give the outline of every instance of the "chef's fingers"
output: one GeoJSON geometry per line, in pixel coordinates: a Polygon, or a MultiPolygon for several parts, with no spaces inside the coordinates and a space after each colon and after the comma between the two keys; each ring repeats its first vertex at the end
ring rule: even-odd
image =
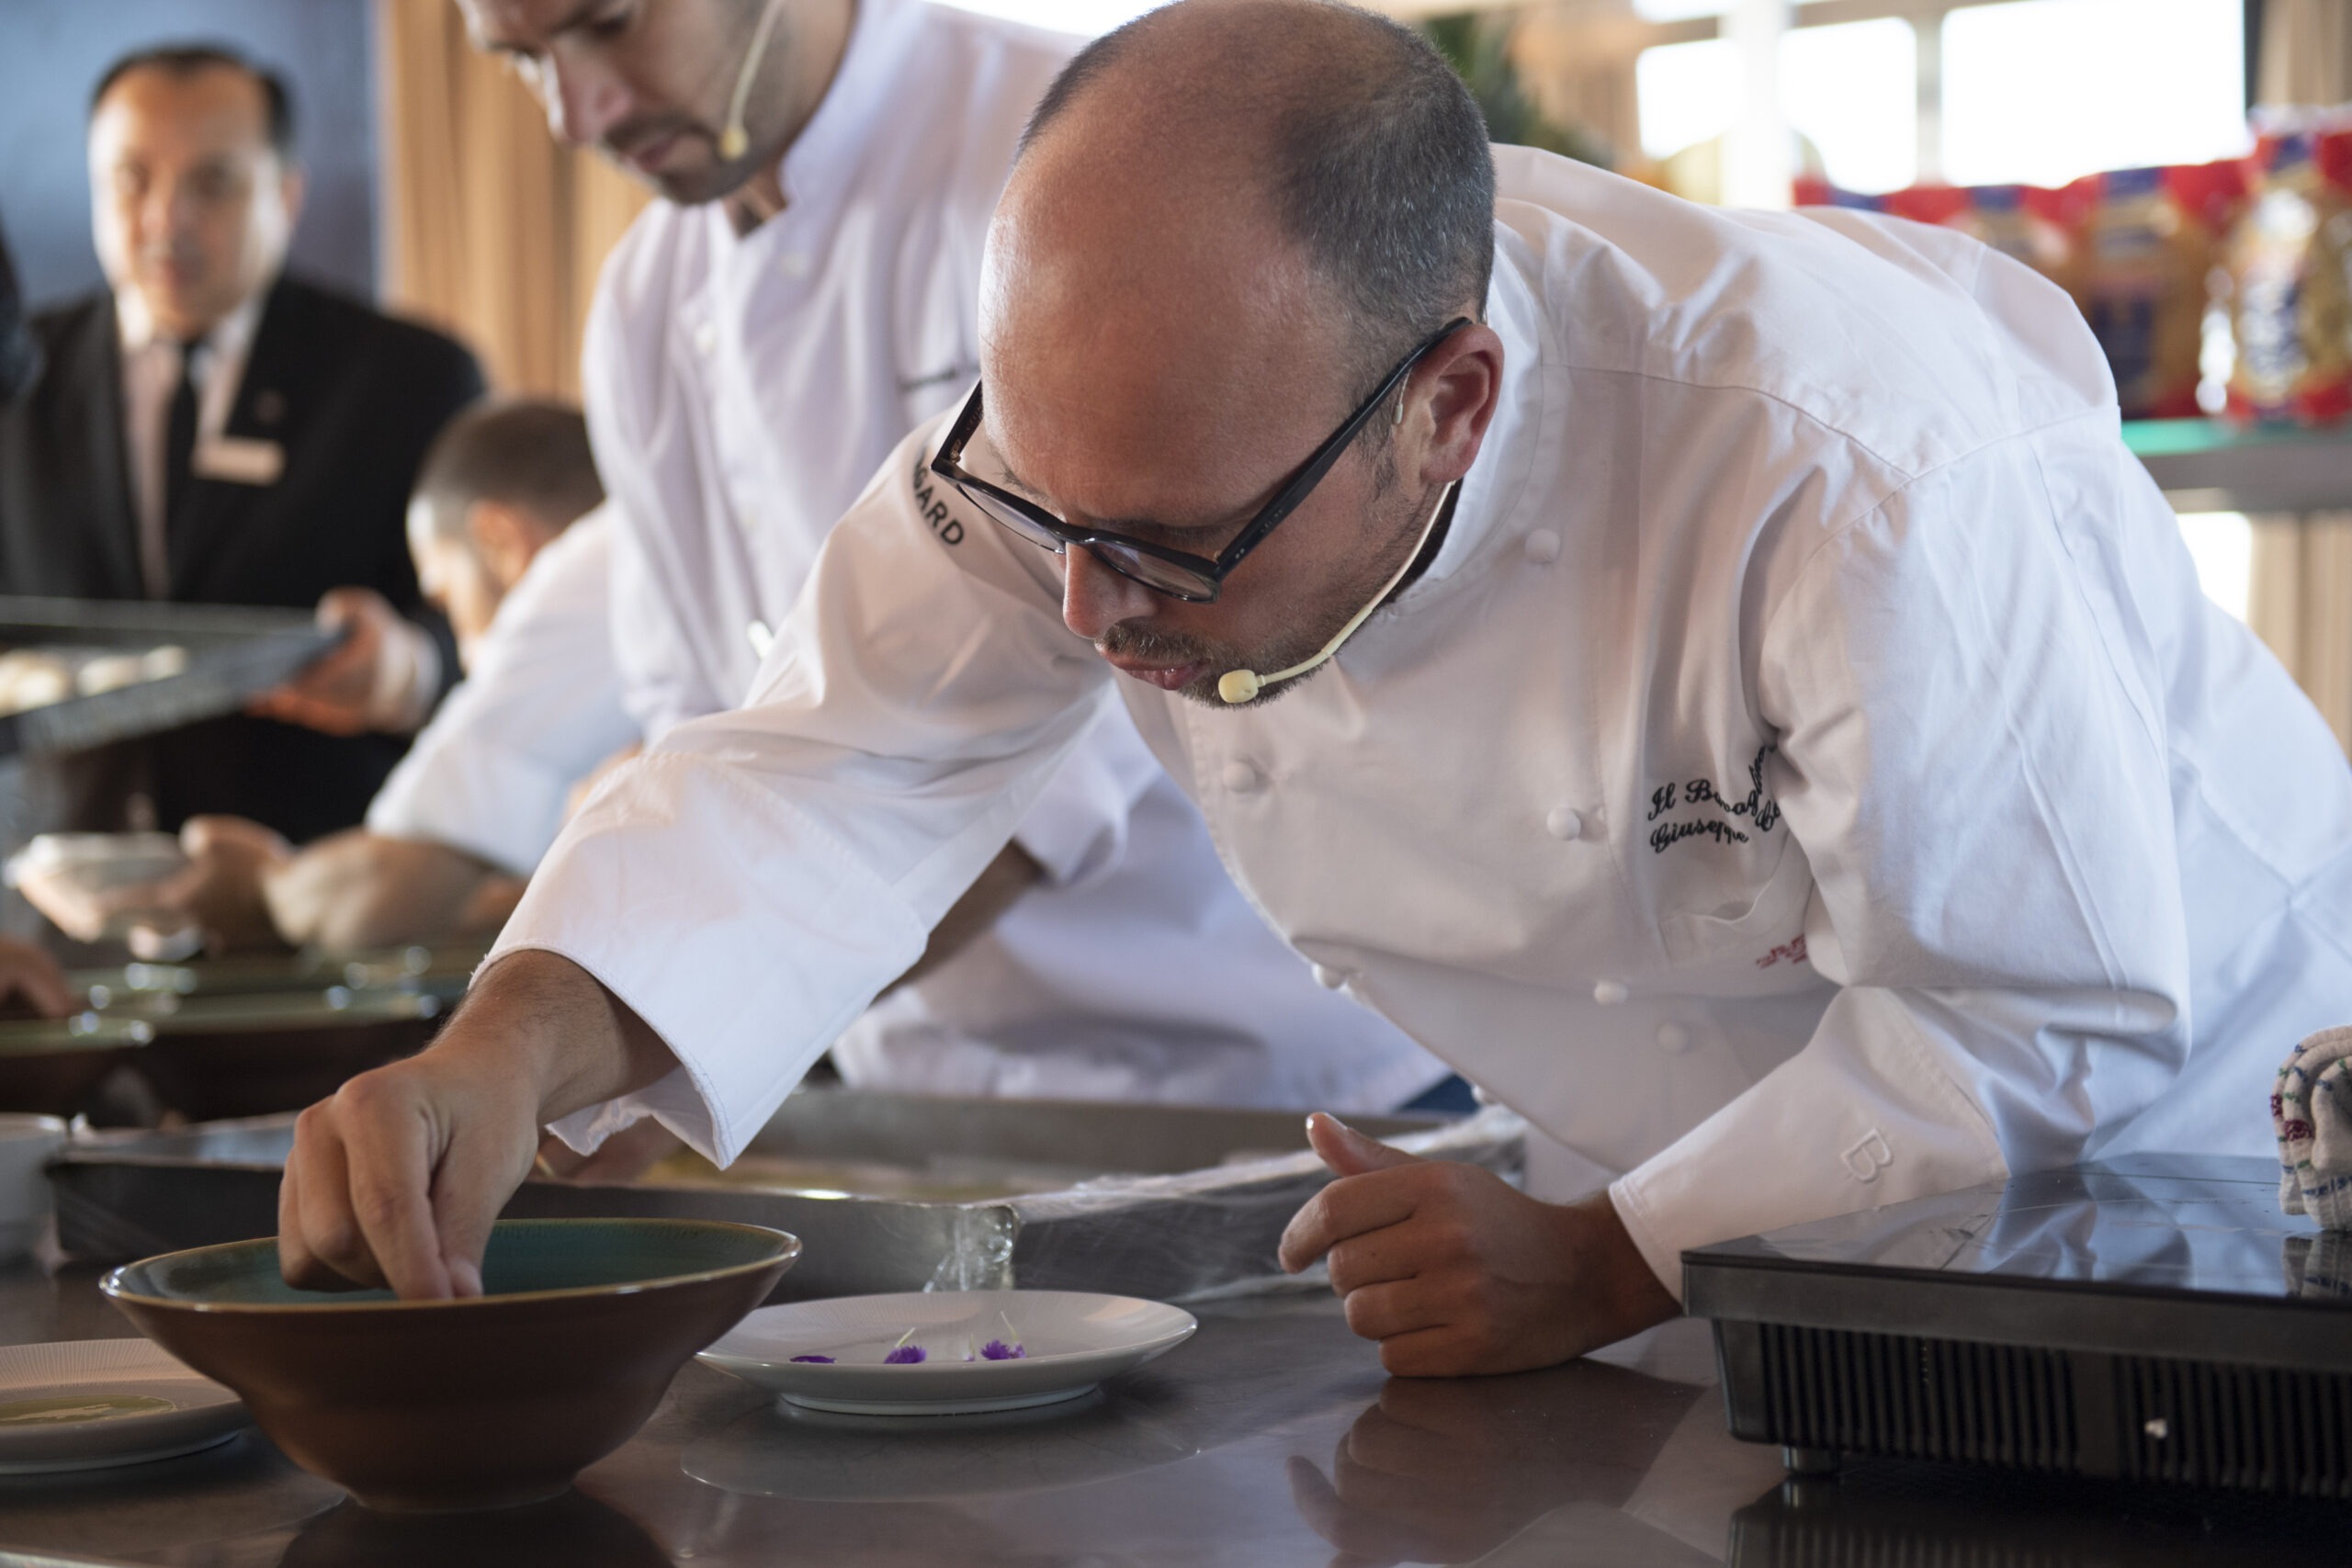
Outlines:
{"type": "Polygon", "coordinates": [[[482,1294],[482,1259],[498,1213],[523,1177],[524,1169],[516,1169],[518,1153],[481,1123],[470,1122],[453,1137],[435,1173],[432,1190],[432,1213],[439,1257],[455,1295],[473,1296],[482,1294]]]}
{"type": "Polygon", "coordinates": [[[1451,1324],[1416,1329],[1380,1340],[1380,1356],[1384,1369],[1395,1377],[1458,1377],[1498,1369],[1483,1366],[1466,1336],[1451,1324]]]}
{"type": "Polygon", "coordinates": [[[1398,1224],[1337,1241],[1329,1250],[1329,1277],[1334,1290],[1342,1295],[1369,1286],[1410,1279],[1420,1273],[1428,1259],[1426,1249],[1415,1246],[1414,1226],[1398,1224]]]}
{"type": "Polygon", "coordinates": [[[349,1203],[367,1248],[389,1285],[403,1299],[440,1299],[454,1294],[435,1228],[431,1191],[435,1161],[428,1142],[426,1112],[387,1069],[352,1078],[338,1091],[334,1100],[345,1132],[349,1203]]]}
{"type": "Polygon", "coordinates": [[[1413,1214],[1419,1200],[1416,1169],[1396,1169],[1341,1178],[1328,1184],[1301,1208],[1283,1233],[1278,1255],[1282,1267],[1293,1274],[1305,1269],[1339,1242],[1398,1223],[1413,1214]]]}
{"type": "Polygon", "coordinates": [[[277,1238],[281,1275],[288,1284],[299,1287],[317,1266],[302,1237],[300,1198],[300,1171],[290,1156],[282,1173],[277,1201],[277,1238]]]}
{"type": "Polygon", "coordinates": [[[1396,1337],[1443,1325],[1443,1317],[1435,1310],[1430,1291],[1419,1280],[1404,1280],[1366,1286],[1346,1292],[1344,1313],[1349,1328],[1360,1337],[1384,1343],[1396,1337]]]}
{"type": "Polygon", "coordinates": [[[1306,1119],[1306,1134],[1312,1149],[1336,1175],[1351,1176],[1418,1162],[1418,1157],[1381,1143],[1351,1128],[1329,1112],[1317,1111],[1306,1119]]]}
{"type": "Polygon", "coordinates": [[[289,1284],[304,1289],[333,1290],[381,1286],[385,1280],[368,1250],[348,1201],[346,1161],[327,1106],[323,1102],[303,1112],[296,1123],[294,1145],[281,1182],[279,1250],[282,1275],[289,1284]]]}

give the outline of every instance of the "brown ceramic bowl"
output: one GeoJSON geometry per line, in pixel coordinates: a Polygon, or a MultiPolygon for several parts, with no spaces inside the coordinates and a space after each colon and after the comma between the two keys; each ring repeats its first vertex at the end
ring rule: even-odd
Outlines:
{"type": "Polygon", "coordinates": [[[274,1239],[238,1242],[164,1255],[115,1269],[102,1287],[141,1331],[192,1367],[239,1393],[259,1425],[300,1465],[342,1486],[370,1508],[411,1512],[504,1507],[560,1495],[580,1470],[625,1443],[651,1414],[680,1366],[763,1302],[800,1251],[796,1237],[759,1226],[689,1220],[584,1219],[500,1222],[484,1258],[485,1295],[467,1300],[401,1302],[382,1291],[340,1294],[293,1290],[281,1280],[274,1239]]]}

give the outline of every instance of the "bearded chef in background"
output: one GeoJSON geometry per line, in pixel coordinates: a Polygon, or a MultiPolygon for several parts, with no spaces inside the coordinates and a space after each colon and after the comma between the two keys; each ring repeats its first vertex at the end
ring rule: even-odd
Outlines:
{"type": "Polygon", "coordinates": [[[2075,1161],[2150,1148],[2256,1153],[2275,1052],[2352,997],[2352,774],[2318,716],[2246,632],[2205,601],[2164,500],[2120,443],[2111,378],[2064,294],[1963,236],[1850,213],[1725,214],[1534,151],[1486,148],[1476,107],[1425,42],[1378,17],[1315,0],[1181,0],[1086,51],[1042,104],[989,239],[980,389],[900,448],[835,534],[744,711],[679,729],[574,819],[443,1042],[305,1114],[289,1177],[282,1256],[292,1279],[387,1278],[411,1294],[470,1289],[482,1236],[545,1119],[584,1142],[650,1111],[722,1160],[735,1154],[841,1017],[903,964],[1098,709],[1118,701],[1197,802],[1250,896],[1300,951],[1575,1152],[1531,1196],[1466,1167],[1413,1161],[1318,1119],[1315,1141],[1340,1176],[1294,1221],[1283,1260],[1327,1255],[1351,1323],[1398,1373],[1493,1372],[1556,1361],[1672,1314],[1685,1247],[2075,1161]]]}

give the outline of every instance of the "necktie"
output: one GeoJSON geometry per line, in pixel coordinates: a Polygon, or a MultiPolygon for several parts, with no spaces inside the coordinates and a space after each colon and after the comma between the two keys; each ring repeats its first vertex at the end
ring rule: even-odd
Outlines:
{"type": "Polygon", "coordinates": [[[162,513],[166,536],[179,517],[191,484],[193,450],[196,443],[198,411],[198,392],[193,375],[194,360],[202,344],[200,338],[182,344],[179,378],[169,406],[164,442],[164,502],[162,513]]]}

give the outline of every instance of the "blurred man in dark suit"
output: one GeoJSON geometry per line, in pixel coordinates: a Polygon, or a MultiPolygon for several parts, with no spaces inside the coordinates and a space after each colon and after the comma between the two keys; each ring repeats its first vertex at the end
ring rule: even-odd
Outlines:
{"type": "Polygon", "coordinates": [[[423,604],[403,535],[405,501],[422,455],[445,422],[484,390],[480,367],[457,343],[288,276],[282,270],[303,192],[287,93],[277,78],[224,49],[195,47],[141,51],[114,65],[93,94],[88,139],[96,241],[109,288],[33,318],[32,333],[47,366],[27,394],[0,412],[0,593],[311,608],[350,630],[344,645],[250,715],[209,722],[76,759],[49,825],[98,829],[179,824],[192,815],[227,812],[260,820],[298,842],[356,822],[457,667],[446,626],[423,604]]]}
{"type": "Polygon", "coordinates": [[[6,403],[30,388],[41,367],[40,353],[24,320],[24,307],[4,230],[0,230],[0,403],[6,403]]]}

